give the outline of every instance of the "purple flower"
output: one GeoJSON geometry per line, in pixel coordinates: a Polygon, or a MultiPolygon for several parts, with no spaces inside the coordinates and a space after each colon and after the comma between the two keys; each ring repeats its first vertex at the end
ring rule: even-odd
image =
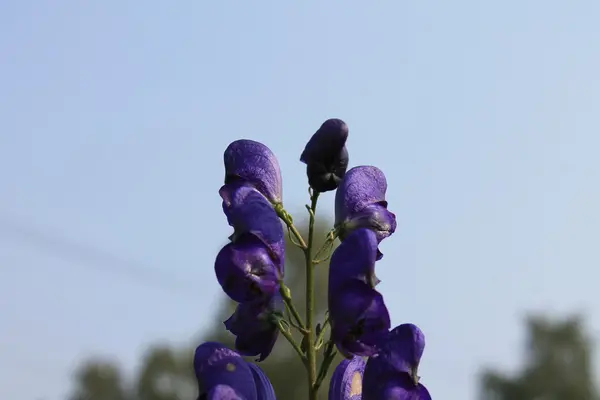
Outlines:
{"type": "Polygon", "coordinates": [[[229,225],[234,228],[234,233],[230,239],[235,242],[238,237],[248,233],[254,235],[263,242],[270,252],[273,259],[280,269],[279,273],[283,274],[283,264],[285,249],[285,243],[283,227],[280,220],[271,204],[254,188],[234,183],[235,184],[224,185],[219,192],[223,200],[222,205],[224,213],[226,214],[229,225]]]}
{"type": "Polygon", "coordinates": [[[386,337],[390,328],[390,317],[382,296],[374,287],[379,281],[375,275],[374,270],[377,254],[377,243],[376,234],[368,229],[358,229],[349,234],[333,254],[331,260],[329,274],[328,300],[329,314],[332,330],[332,337],[340,351],[344,354],[351,354],[363,356],[369,356],[377,352],[380,341],[386,337]]]}
{"type": "Polygon", "coordinates": [[[251,400],[272,399],[268,397],[260,397],[260,393],[268,393],[272,387],[264,375],[260,377],[255,367],[243,360],[240,354],[216,342],[206,342],[197,347],[194,358],[194,368],[199,390],[198,400],[251,400]]]}
{"type": "Polygon", "coordinates": [[[377,241],[376,234],[371,230],[364,228],[360,228],[350,233],[341,243],[332,254],[331,258],[329,274],[329,291],[336,291],[335,285],[342,284],[349,279],[359,280],[368,284],[373,288],[379,283],[379,279],[375,275],[375,265],[377,257],[377,241]]]}
{"type": "Polygon", "coordinates": [[[282,183],[280,167],[276,157],[268,147],[261,143],[251,140],[241,139],[231,143],[224,152],[225,178],[225,184],[237,182],[253,186],[267,198],[271,203],[276,204],[282,203],[282,183]]]}
{"type": "Polygon", "coordinates": [[[425,387],[419,383],[418,368],[425,345],[424,333],[415,324],[402,324],[390,331],[386,340],[382,343],[379,353],[369,358],[365,369],[363,383],[365,400],[377,400],[381,398],[387,398],[417,400],[427,400],[432,398],[425,387]]]}
{"type": "Polygon", "coordinates": [[[217,279],[223,290],[232,300],[239,302],[247,302],[259,298],[269,298],[279,290],[280,269],[271,257],[269,251],[259,239],[252,235],[248,234],[237,239],[235,243],[230,243],[223,247],[216,257],[215,264],[215,271],[217,279]]]}
{"type": "MultiPolygon", "coordinates": [[[[386,178],[382,171],[373,166],[359,166],[351,169],[347,172],[336,193],[335,202],[335,224],[339,231],[339,235],[342,240],[352,231],[360,227],[372,229],[376,234],[379,242],[394,233],[396,226],[396,216],[387,209],[387,202],[385,198],[387,187],[386,178]]],[[[378,253],[378,260],[383,256],[378,253]]]]}
{"type": "Polygon", "coordinates": [[[352,279],[346,281],[342,284],[335,286],[336,291],[328,291],[329,314],[331,326],[332,338],[342,354],[347,355],[370,356],[378,352],[381,341],[386,337],[390,327],[390,317],[381,294],[366,283],[352,279]]]}
{"type": "Polygon", "coordinates": [[[268,299],[258,298],[252,301],[239,304],[231,317],[224,322],[226,329],[236,336],[235,345],[236,350],[241,354],[247,356],[260,356],[256,361],[262,361],[268,357],[272,350],[278,336],[279,331],[271,315],[281,311],[282,305],[282,301],[279,295],[277,294],[268,299]]]}
{"type": "Polygon", "coordinates": [[[361,400],[362,396],[362,378],[365,367],[365,361],[359,357],[354,357],[351,359],[346,359],[341,361],[334,371],[331,378],[328,397],[329,400],[361,400]]]}
{"type": "Polygon", "coordinates": [[[315,190],[319,192],[324,192],[335,190],[344,176],[349,162],[348,152],[345,146],[348,135],[348,127],[346,123],[339,119],[327,119],[310,139],[301,155],[300,160],[307,165],[307,174],[310,186],[315,190]]]}

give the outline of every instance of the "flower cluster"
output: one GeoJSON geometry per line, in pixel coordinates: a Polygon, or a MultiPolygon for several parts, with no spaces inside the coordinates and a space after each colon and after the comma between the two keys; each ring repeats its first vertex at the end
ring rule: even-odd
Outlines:
{"type": "Polygon", "coordinates": [[[391,330],[390,316],[382,295],[376,288],[380,281],[375,274],[375,264],[384,257],[379,248],[381,241],[396,231],[396,217],[389,209],[386,199],[387,181],[382,171],[375,166],[358,166],[347,170],[349,161],[347,148],[348,126],[340,119],[328,119],[311,137],[299,159],[305,163],[311,196],[308,245],[294,226],[282,203],[282,181],[278,160],[267,146],[251,140],[238,140],[230,144],[224,152],[225,183],[219,191],[227,220],[234,232],[216,257],[215,266],[216,277],[224,292],[238,304],[234,314],[224,322],[226,329],[236,336],[235,351],[215,342],[202,343],[195,351],[194,366],[199,388],[199,400],[275,400],[275,391],[264,373],[256,364],[244,360],[241,356],[259,356],[255,361],[262,361],[271,353],[279,332],[290,342],[306,367],[309,378],[309,399],[314,400],[337,350],[346,357],[333,371],[329,388],[329,400],[432,400],[429,392],[419,381],[418,368],[425,345],[424,334],[414,324],[402,324],[391,330]],[[312,270],[321,261],[313,259],[312,243],[316,204],[319,194],[337,189],[335,199],[335,226],[327,243],[332,244],[336,235],[341,243],[331,255],[328,286],[328,320],[322,325],[312,326],[312,270]],[[302,322],[291,301],[289,290],[283,285],[285,247],[283,226],[280,217],[306,257],[307,291],[306,321],[302,322]],[[290,332],[292,326],[303,336],[302,346],[296,343],[290,332]],[[317,375],[316,352],[323,347],[323,359],[317,375]],[[324,343],[323,334],[327,325],[331,328],[329,340],[324,343]],[[284,323],[282,308],[287,307],[289,321],[284,323]]]}
{"type": "Polygon", "coordinates": [[[222,206],[228,222],[234,230],[229,243],[218,253],[215,263],[215,272],[219,283],[227,295],[233,300],[239,303],[233,315],[224,322],[226,329],[236,336],[235,348],[242,354],[249,356],[259,356],[259,361],[264,360],[270,353],[278,336],[278,329],[270,316],[281,307],[281,299],[279,295],[279,282],[283,279],[285,246],[283,227],[273,206],[281,203],[282,193],[281,172],[276,158],[269,148],[262,144],[251,140],[237,140],[229,145],[224,153],[225,175],[225,184],[219,191],[222,201],[222,206]]]}

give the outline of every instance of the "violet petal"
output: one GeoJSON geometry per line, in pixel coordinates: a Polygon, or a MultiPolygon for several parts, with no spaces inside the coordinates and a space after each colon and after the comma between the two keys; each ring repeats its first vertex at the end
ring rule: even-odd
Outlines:
{"type": "MultiPolygon", "coordinates": [[[[218,386],[229,387],[243,400],[258,400],[256,394],[256,386],[249,366],[238,353],[217,342],[206,342],[197,347],[194,358],[194,368],[201,398],[212,391],[215,396],[220,390],[225,391],[225,388],[217,389],[218,386]]],[[[218,397],[207,397],[209,398],[218,399],[218,397]]]]}
{"type": "Polygon", "coordinates": [[[271,383],[266,375],[262,369],[256,365],[251,363],[247,363],[252,371],[255,382],[257,389],[257,398],[260,400],[276,400],[274,389],[271,383]]]}
{"type": "Polygon", "coordinates": [[[285,249],[285,238],[282,224],[273,207],[265,197],[260,194],[257,190],[251,187],[235,183],[222,186],[219,192],[223,200],[222,206],[228,220],[229,225],[235,229],[233,240],[237,237],[246,233],[251,233],[264,242],[272,254],[272,256],[280,267],[280,272],[283,272],[283,264],[285,249]]]}
{"type": "Polygon", "coordinates": [[[335,291],[335,286],[343,283],[350,279],[355,279],[366,283],[373,287],[379,282],[375,275],[375,265],[377,257],[377,242],[376,233],[368,229],[360,228],[350,233],[332,253],[329,272],[329,292],[335,291]]]}
{"type": "Polygon", "coordinates": [[[381,294],[364,282],[356,280],[350,280],[341,285],[335,287],[335,291],[330,291],[328,296],[329,312],[332,330],[332,337],[338,348],[345,355],[351,354],[361,356],[370,356],[376,353],[380,348],[381,343],[387,336],[390,326],[390,316],[381,294]]]}
{"type": "Polygon", "coordinates": [[[256,361],[262,361],[269,356],[277,339],[279,331],[272,318],[271,314],[280,310],[282,306],[281,298],[277,295],[270,299],[258,299],[254,301],[239,304],[231,317],[224,322],[226,329],[236,336],[235,345],[236,350],[241,354],[247,356],[260,356],[256,361]]]}
{"type": "Polygon", "coordinates": [[[268,147],[261,143],[256,141],[245,139],[241,139],[233,142],[228,146],[224,153],[224,162],[226,174],[225,179],[226,184],[234,182],[244,182],[253,186],[265,196],[268,200],[274,204],[278,204],[282,203],[282,181],[280,167],[277,159],[273,153],[268,147]]]}
{"type": "Polygon", "coordinates": [[[361,400],[362,396],[362,378],[365,367],[365,361],[360,357],[354,357],[351,359],[343,359],[334,371],[331,378],[328,397],[329,400],[361,400]]]}
{"type": "Polygon", "coordinates": [[[260,297],[269,297],[278,291],[280,275],[278,267],[271,258],[269,252],[262,242],[252,235],[246,235],[234,243],[229,243],[221,249],[216,258],[214,267],[217,279],[226,294],[236,302],[245,302],[260,297]]]}

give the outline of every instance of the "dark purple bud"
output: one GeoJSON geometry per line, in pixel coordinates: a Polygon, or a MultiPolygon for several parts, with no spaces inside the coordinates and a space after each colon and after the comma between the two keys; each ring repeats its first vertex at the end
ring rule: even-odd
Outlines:
{"type": "Polygon", "coordinates": [[[206,342],[197,347],[194,358],[194,368],[199,390],[199,398],[204,399],[212,399],[216,400],[226,399],[259,400],[257,397],[257,387],[250,368],[247,362],[236,352],[216,342],[206,342]]]}
{"type": "Polygon", "coordinates": [[[227,217],[229,225],[233,227],[235,231],[231,238],[235,243],[237,237],[241,236],[247,233],[254,235],[264,243],[270,251],[272,257],[280,268],[280,271],[283,275],[283,264],[285,249],[285,244],[284,233],[282,224],[273,207],[258,191],[251,187],[233,183],[235,184],[224,185],[219,192],[223,200],[222,206],[223,210],[227,217]]]}
{"type": "MultiPolygon", "coordinates": [[[[336,193],[335,202],[335,225],[342,240],[354,229],[365,228],[373,230],[377,236],[378,243],[395,232],[396,228],[396,216],[387,209],[387,202],[385,198],[387,187],[386,178],[382,171],[373,166],[360,166],[352,168],[348,171],[336,193]]],[[[377,259],[381,259],[382,255],[379,251],[377,259]]]]}
{"type": "Polygon", "coordinates": [[[310,139],[301,155],[300,160],[307,165],[307,174],[310,186],[316,191],[321,192],[325,192],[335,190],[345,175],[349,160],[348,153],[345,145],[348,135],[348,127],[346,123],[339,119],[327,119],[310,139]]]}
{"type": "Polygon", "coordinates": [[[279,312],[282,306],[281,299],[277,294],[270,299],[263,299],[259,298],[253,301],[239,304],[234,313],[229,319],[224,322],[226,329],[236,336],[235,345],[236,350],[241,354],[247,356],[260,356],[256,361],[262,361],[268,357],[272,350],[278,336],[278,329],[272,317],[272,313],[279,312]]]}
{"type": "Polygon", "coordinates": [[[253,186],[267,198],[271,203],[276,204],[282,203],[282,183],[280,167],[277,159],[270,149],[262,143],[251,140],[242,139],[233,142],[228,146],[224,153],[225,177],[225,184],[239,182],[253,186]]]}
{"type": "Polygon", "coordinates": [[[278,282],[281,278],[279,270],[262,241],[249,233],[233,242],[224,246],[218,254],[215,261],[215,271],[217,279],[226,294],[233,300],[239,302],[246,302],[259,297],[270,297],[279,290],[278,282]]]}
{"type": "Polygon", "coordinates": [[[365,361],[359,357],[354,357],[351,359],[346,359],[341,361],[334,371],[331,378],[328,397],[328,400],[361,400],[362,396],[362,378],[365,367],[365,361]]]}
{"type": "Polygon", "coordinates": [[[361,228],[350,233],[341,243],[332,254],[329,271],[329,292],[336,292],[336,286],[342,285],[350,279],[359,280],[374,288],[379,282],[374,271],[377,255],[377,246],[378,244],[375,232],[368,229],[361,228]]]}
{"type": "Polygon", "coordinates": [[[274,389],[268,378],[264,372],[256,364],[249,363],[248,365],[252,371],[256,386],[257,386],[257,398],[260,400],[276,400],[274,389]]]}
{"type": "Polygon", "coordinates": [[[422,384],[414,382],[408,374],[400,373],[390,370],[383,370],[378,368],[374,368],[370,358],[366,366],[363,378],[363,395],[362,400],[379,400],[383,399],[406,400],[431,400],[431,396],[427,389],[422,384]]]}
{"type": "Polygon", "coordinates": [[[390,317],[381,294],[374,289],[368,284],[358,280],[349,280],[336,286],[334,291],[329,291],[328,296],[329,314],[332,330],[332,338],[343,355],[371,356],[379,350],[381,343],[387,336],[390,326],[390,317]]]}

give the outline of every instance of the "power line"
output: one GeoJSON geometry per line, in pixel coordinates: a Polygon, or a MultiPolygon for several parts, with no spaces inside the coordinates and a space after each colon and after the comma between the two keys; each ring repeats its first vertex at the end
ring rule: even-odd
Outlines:
{"type": "Polygon", "coordinates": [[[91,268],[104,272],[110,272],[127,276],[136,282],[180,293],[184,292],[189,295],[197,296],[198,292],[194,285],[173,278],[173,275],[165,273],[156,269],[146,267],[138,263],[121,258],[108,251],[77,243],[68,240],[42,231],[36,228],[20,223],[0,215],[0,232],[8,235],[11,239],[15,239],[30,246],[38,248],[62,258],[80,262],[79,266],[91,268]]]}

